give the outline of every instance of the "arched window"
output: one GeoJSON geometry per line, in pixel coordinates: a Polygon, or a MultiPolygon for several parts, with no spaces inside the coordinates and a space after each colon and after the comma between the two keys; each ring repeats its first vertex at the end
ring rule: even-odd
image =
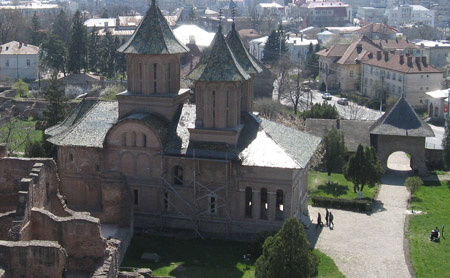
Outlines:
{"type": "Polygon", "coordinates": [[[283,191],[281,190],[277,190],[276,195],[276,220],[283,220],[284,218],[284,198],[283,191]]]}
{"type": "Polygon", "coordinates": [[[131,144],[134,148],[136,145],[136,132],[133,132],[131,138],[131,144]]]}
{"type": "Polygon", "coordinates": [[[245,192],[245,217],[247,217],[251,218],[252,216],[252,204],[253,206],[252,199],[252,188],[250,187],[246,187],[245,192]]]}
{"type": "Polygon", "coordinates": [[[261,199],[260,206],[261,204],[260,211],[260,218],[263,219],[267,219],[268,203],[268,198],[267,189],[263,188],[261,190],[261,199]]]}
{"type": "Polygon", "coordinates": [[[174,184],[177,185],[183,185],[183,168],[180,166],[178,165],[174,167],[174,184]]]}
{"type": "Polygon", "coordinates": [[[144,149],[147,145],[147,139],[146,134],[143,133],[142,136],[142,147],[144,147],[144,149]]]}
{"type": "Polygon", "coordinates": [[[122,133],[122,146],[126,146],[127,145],[126,138],[127,140],[126,136],[127,137],[126,133],[122,133]]]}

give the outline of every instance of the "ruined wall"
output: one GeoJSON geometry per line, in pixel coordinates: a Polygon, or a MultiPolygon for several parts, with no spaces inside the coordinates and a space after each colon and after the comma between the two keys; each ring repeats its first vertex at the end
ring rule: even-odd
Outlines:
{"type": "Polygon", "coordinates": [[[90,216],[79,214],[68,217],[59,217],[52,214],[47,211],[41,209],[33,208],[31,212],[32,240],[43,240],[56,241],[62,245],[66,250],[68,255],[69,270],[74,271],[92,271],[105,254],[106,243],[100,232],[99,219],[90,216]]]}
{"type": "Polygon", "coordinates": [[[58,186],[58,182],[56,174],[56,165],[51,158],[32,158],[34,159],[26,158],[0,158],[0,213],[15,210],[18,199],[18,193],[20,190],[20,182],[23,177],[28,177],[35,163],[43,163],[48,170],[48,177],[47,175],[49,185],[54,187],[53,190],[58,186]]]}
{"type": "Polygon", "coordinates": [[[0,241],[0,263],[9,277],[23,277],[30,278],[34,277],[47,278],[58,278],[62,276],[66,262],[66,254],[63,248],[56,242],[32,241],[20,241],[16,242],[6,241],[0,241]]]}
{"type": "Polygon", "coordinates": [[[13,220],[15,215],[15,211],[10,211],[12,212],[2,213],[0,215],[0,240],[10,240],[9,235],[8,237],[8,232],[11,228],[13,225],[13,220]]]}
{"type": "Polygon", "coordinates": [[[101,210],[92,212],[92,215],[99,218],[103,224],[117,224],[120,226],[129,226],[133,221],[133,211],[132,194],[126,180],[124,175],[117,171],[104,171],[101,175],[100,189],[101,193],[101,210]]]}
{"type": "Polygon", "coordinates": [[[101,151],[95,148],[58,147],[58,164],[61,181],[61,192],[67,199],[68,206],[73,209],[83,211],[101,210],[101,206],[100,175],[102,169],[102,164],[101,162],[103,158],[101,151]]]}

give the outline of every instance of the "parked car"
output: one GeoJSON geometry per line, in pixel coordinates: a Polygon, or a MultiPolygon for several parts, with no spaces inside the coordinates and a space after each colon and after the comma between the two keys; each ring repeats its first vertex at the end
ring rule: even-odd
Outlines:
{"type": "Polygon", "coordinates": [[[338,104],[343,105],[348,105],[348,99],[346,98],[339,98],[337,102],[338,104]]]}
{"type": "Polygon", "coordinates": [[[331,100],[332,98],[331,94],[329,93],[323,93],[322,95],[322,99],[327,100],[331,100]]]}

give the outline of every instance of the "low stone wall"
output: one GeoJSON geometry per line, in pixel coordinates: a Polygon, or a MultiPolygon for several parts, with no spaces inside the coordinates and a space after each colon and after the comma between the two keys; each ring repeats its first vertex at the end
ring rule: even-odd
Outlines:
{"type": "Polygon", "coordinates": [[[0,241],[0,264],[2,266],[8,277],[52,277],[56,278],[62,277],[66,261],[67,254],[61,246],[57,242],[39,241],[20,241],[16,242],[6,241],[0,241]]]}
{"type": "Polygon", "coordinates": [[[99,219],[86,215],[80,213],[69,217],[58,217],[45,210],[34,208],[31,211],[31,221],[32,231],[31,238],[34,240],[40,240],[57,241],[66,249],[68,256],[68,271],[92,271],[95,267],[103,258],[105,254],[106,244],[105,239],[101,236],[99,219]]]}

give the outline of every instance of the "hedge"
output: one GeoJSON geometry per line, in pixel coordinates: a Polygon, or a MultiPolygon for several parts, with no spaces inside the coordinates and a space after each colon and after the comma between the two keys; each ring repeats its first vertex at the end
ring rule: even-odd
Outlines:
{"type": "Polygon", "coordinates": [[[335,198],[319,196],[316,196],[311,198],[314,206],[329,208],[348,210],[364,212],[372,210],[372,202],[368,200],[354,200],[335,198]]]}

